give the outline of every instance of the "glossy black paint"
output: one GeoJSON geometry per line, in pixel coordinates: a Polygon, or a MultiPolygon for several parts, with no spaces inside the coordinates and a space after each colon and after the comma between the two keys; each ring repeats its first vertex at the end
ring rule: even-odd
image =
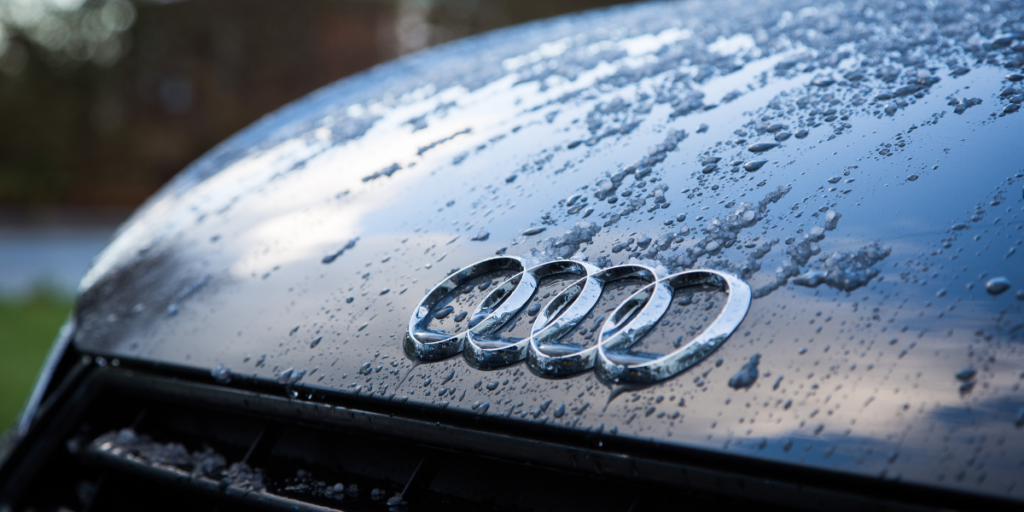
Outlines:
{"type": "Polygon", "coordinates": [[[1017,500],[1024,499],[1018,480],[1024,457],[1021,341],[1024,333],[1023,221],[1020,87],[1003,78],[1024,66],[1024,28],[1021,3],[931,3],[700,2],[641,5],[560,18],[484,35],[411,56],[326,88],[269,116],[226,142],[187,169],[129,220],[83,281],[73,342],[77,350],[112,358],[212,371],[220,380],[247,377],[288,385],[300,395],[318,389],[357,395],[385,407],[394,402],[493,417],[501,424],[600,435],[1017,500]],[[602,265],[639,261],[665,274],[691,268],[717,268],[744,277],[756,294],[737,332],[712,356],[678,376],[647,388],[613,389],[589,373],[558,380],[540,378],[521,364],[488,372],[473,368],[460,356],[421,365],[404,355],[401,342],[413,308],[448,272],[502,252],[535,261],[572,257],[602,265]],[[750,387],[729,386],[730,378],[754,364],[758,376],[750,387]],[[647,235],[654,241],[647,249],[612,251],[621,242],[647,235]],[[564,236],[579,222],[601,228],[589,238],[564,236]],[[1002,276],[1011,286],[1000,294],[986,292],[986,282],[1002,276]]]}

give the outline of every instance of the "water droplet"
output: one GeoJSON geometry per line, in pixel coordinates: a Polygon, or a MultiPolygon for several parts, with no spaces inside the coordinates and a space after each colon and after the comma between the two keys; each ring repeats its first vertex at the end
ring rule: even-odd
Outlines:
{"type": "Polygon", "coordinates": [[[976,369],[969,367],[965,367],[956,372],[956,377],[958,380],[965,381],[972,379],[976,374],[976,369]]]}
{"type": "Polygon", "coordinates": [[[998,295],[1008,290],[1011,286],[1010,281],[1004,277],[997,277],[989,280],[984,284],[987,292],[992,295],[998,295]]]}
{"type": "Polygon", "coordinates": [[[746,362],[740,370],[727,381],[729,386],[735,389],[748,388],[754,384],[758,376],[758,366],[760,359],[760,354],[753,354],[747,364],[746,362]]]}
{"type": "Polygon", "coordinates": [[[771,142],[773,143],[756,143],[748,147],[749,152],[758,153],[764,152],[779,146],[779,143],[771,142]]]}
{"type": "Polygon", "coordinates": [[[523,235],[527,236],[531,236],[536,235],[545,231],[547,227],[536,227],[534,228],[530,228],[523,232],[523,235]]]}
{"type": "Polygon", "coordinates": [[[916,175],[911,175],[907,177],[907,181],[912,181],[910,182],[916,181],[919,177],[916,175]]]}
{"type": "Polygon", "coordinates": [[[217,367],[211,370],[211,375],[217,383],[226,384],[230,382],[230,375],[231,371],[230,368],[226,367],[222,364],[218,364],[217,367]]]}
{"type": "Polygon", "coordinates": [[[769,161],[765,160],[754,161],[748,162],[743,166],[746,171],[750,172],[754,172],[758,170],[765,165],[769,161]]]}

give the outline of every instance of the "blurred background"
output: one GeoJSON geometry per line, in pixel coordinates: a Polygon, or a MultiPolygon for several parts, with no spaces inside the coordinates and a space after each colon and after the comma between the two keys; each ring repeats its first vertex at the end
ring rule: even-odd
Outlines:
{"type": "Polygon", "coordinates": [[[53,338],[72,307],[75,288],[89,264],[127,215],[180,169],[225,138],[265,114],[324,85],[387,60],[443,42],[513,24],[620,2],[601,0],[0,0],[0,433],[11,425],[23,404],[53,338]]]}

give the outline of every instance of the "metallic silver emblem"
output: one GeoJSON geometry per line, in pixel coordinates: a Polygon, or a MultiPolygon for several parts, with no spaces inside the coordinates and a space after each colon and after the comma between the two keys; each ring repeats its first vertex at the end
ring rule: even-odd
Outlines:
{"type": "MultiPolygon", "coordinates": [[[[436,285],[418,305],[411,318],[404,347],[410,356],[426,361],[439,360],[461,353],[476,367],[486,369],[512,364],[525,359],[532,370],[544,377],[563,377],[594,368],[601,379],[618,383],[648,384],[671,377],[698,363],[719,347],[738,326],[749,308],[751,293],[749,286],[734,276],[714,270],[690,270],[658,279],[653,269],[639,265],[622,265],[599,269],[586,263],[569,260],[557,260],[527,268],[519,258],[498,257],[481,261],[458,271],[436,285]],[[668,353],[638,353],[629,351],[657,326],[671,306],[674,294],[679,290],[698,285],[716,287],[728,293],[728,300],[714,320],[691,340],[668,353]],[[607,285],[622,279],[641,280],[647,284],[620,303],[602,324],[596,344],[563,342],[594,309],[607,285]],[[486,293],[466,322],[465,328],[454,334],[428,328],[432,321],[450,313],[448,305],[461,286],[503,273],[515,273],[486,293]],[[554,276],[580,276],[575,281],[552,297],[537,313],[527,337],[500,336],[503,330],[534,298],[540,280],[554,276]]],[[[489,282],[469,291],[485,292],[489,282]]]]}

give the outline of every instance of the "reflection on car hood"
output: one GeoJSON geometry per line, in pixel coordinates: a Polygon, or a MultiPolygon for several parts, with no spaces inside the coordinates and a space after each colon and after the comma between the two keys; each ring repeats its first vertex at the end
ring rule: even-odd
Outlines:
{"type": "Polygon", "coordinates": [[[1024,485],[1016,485],[1024,455],[1021,383],[1024,293],[1021,113],[1024,27],[1020,3],[920,2],[723,2],[639,5],[559,18],[472,38],[408,57],[331,85],[265,118],[204,156],[140,209],[101,255],[81,285],[75,342],[81,351],[211,371],[222,380],[240,376],[347,393],[384,403],[394,400],[569,431],[588,431],[1018,499],[1024,497],[1024,485]],[[602,267],[631,263],[647,265],[660,275],[706,267],[742,277],[753,291],[749,311],[733,335],[711,356],[681,374],[648,387],[617,389],[586,372],[562,379],[544,379],[521,363],[486,372],[472,367],[461,356],[420,364],[402,352],[409,317],[426,292],[450,273],[498,253],[538,262],[567,257],[602,267]]]}

